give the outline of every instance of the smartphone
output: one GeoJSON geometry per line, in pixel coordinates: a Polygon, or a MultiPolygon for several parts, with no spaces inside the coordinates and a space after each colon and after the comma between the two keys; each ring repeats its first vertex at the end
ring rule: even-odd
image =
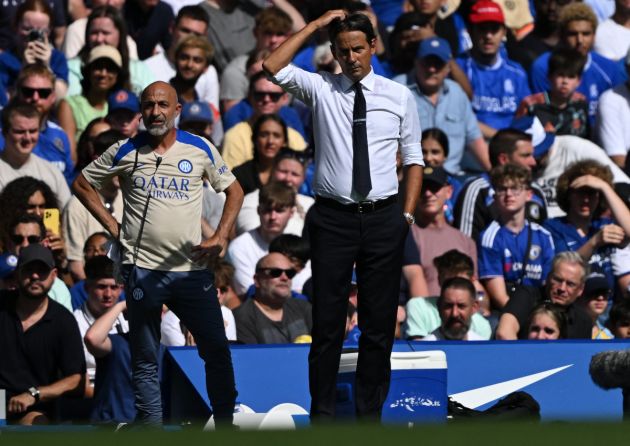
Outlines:
{"type": "Polygon", "coordinates": [[[45,37],[44,32],[40,29],[33,29],[29,32],[28,37],[28,41],[40,41],[44,42],[45,41],[45,37]]]}
{"type": "Polygon", "coordinates": [[[60,216],[58,208],[49,208],[44,210],[44,214],[43,218],[44,226],[49,230],[55,234],[60,235],[60,216]]]}

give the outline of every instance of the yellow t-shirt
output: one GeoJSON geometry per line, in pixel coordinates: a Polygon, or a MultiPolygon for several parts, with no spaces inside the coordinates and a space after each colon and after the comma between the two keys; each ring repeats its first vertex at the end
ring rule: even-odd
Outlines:
{"type": "MultiPolygon", "coordinates": [[[[253,158],[254,145],[252,139],[253,133],[252,128],[248,122],[244,121],[237,124],[231,128],[225,133],[222,148],[222,155],[225,163],[233,169],[253,158]]],[[[289,126],[288,131],[288,138],[287,145],[292,149],[298,151],[304,151],[307,145],[301,134],[289,126]]]]}
{"type": "Polygon", "coordinates": [[[167,271],[180,271],[203,270],[205,266],[191,260],[191,248],[201,242],[201,223],[203,179],[207,178],[211,186],[218,192],[225,190],[235,179],[216,148],[207,139],[178,130],[176,141],[164,155],[157,155],[147,143],[147,133],[142,133],[134,138],[117,142],[83,170],[83,174],[89,183],[98,189],[109,178],[119,175],[124,204],[120,240],[124,249],[123,264],[136,264],[143,268],[167,271]]]}

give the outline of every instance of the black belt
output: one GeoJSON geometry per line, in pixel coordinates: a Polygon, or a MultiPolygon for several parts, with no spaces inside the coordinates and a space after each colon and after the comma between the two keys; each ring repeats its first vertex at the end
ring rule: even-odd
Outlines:
{"type": "Polygon", "coordinates": [[[354,213],[358,213],[360,214],[373,212],[395,203],[397,202],[398,195],[396,194],[383,199],[374,201],[363,201],[356,203],[343,204],[333,199],[319,196],[315,196],[315,203],[338,210],[354,213]]]}

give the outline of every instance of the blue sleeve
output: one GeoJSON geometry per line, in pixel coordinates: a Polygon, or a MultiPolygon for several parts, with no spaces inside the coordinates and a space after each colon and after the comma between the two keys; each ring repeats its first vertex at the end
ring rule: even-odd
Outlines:
{"type": "Polygon", "coordinates": [[[570,250],[565,239],[562,235],[560,228],[556,227],[552,220],[547,220],[543,225],[544,228],[549,231],[552,237],[555,250],[555,253],[558,253],[566,251],[570,251],[570,250]]]}
{"type": "Polygon", "coordinates": [[[223,118],[224,132],[226,132],[232,127],[242,121],[249,119],[249,118],[253,112],[251,105],[244,99],[232,107],[228,112],[224,114],[223,118]]]}
{"type": "MultiPolygon", "coordinates": [[[[492,246],[493,247],[480,245],[479,249],[478,262],[479,278],[481,279],[485,278],[500,277],[504,276],[503,270],[502,251],[497,245],[496,238],[492,246]]],[[[480,235],[480,240],[483,240],[483,237],[486,231],[483,231],[480,235]]]]}
{"type": "Polygon", "coordinates": [[[64,149],[65,155],[65,160],[66,166],[64,172],[64,176],[70,187],[75,177],[74,169],[75,171],[75,165],[72,159],[71,154],[70,142],[65,132],[60,132],[60,136],[63,142],[64,149]]]}
{"type": "Polygon", "coordinates": [[[5,90],[9,90],[10,87],[12,87],[18,72],[19,72],[21,64],[19,60],[10,51],[6,51],[0,54],[0,82],[5,90]]]}
{"type": "Polygon", "coordinates": [[[68,83],[69,75],[68,65],[67,60],[64,54],[60,51],[56,49],[53,49],[51,59],[51,68],[56,77],[68,83]]]}
{"type": "Polygon", "coordinates": [[[548,53],[544,53],[533,62],[531,69],[531,75],[530,79],[532,90],[535,93],[547,91],[550,87],[547,75],[548,69],[548,53]]]}
{"type": "Polygon", "coordinates": [[[552,261],[555,255],[555,244],[551,238],[543,234],[544,244],[542,248],[542,256],[543,254],[542,263],[542,280],[545,281],[548,275],[552,269],[552,261]]]}

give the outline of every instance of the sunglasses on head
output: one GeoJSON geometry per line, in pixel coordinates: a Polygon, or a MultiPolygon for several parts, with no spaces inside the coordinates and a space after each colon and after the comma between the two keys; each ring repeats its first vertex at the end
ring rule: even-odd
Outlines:
{"type": "Polygon", "coordinates": [[[27,240],[29,244],[35,244],[40,242],[41,241],[41,237],[36,235],[24,236],[19,234],[11,235],[11,239],[13,243],[17,245],[21,245],[24,241],[25,239],[27,240]]]}
{"type": "Polygon", "coordinates": [[[46,99],[52,94],[53,90],[52,88],[34,88],[23,86],[20,89],[21,93],[24,97],[31,98],[37,93],[40,98],[46,99]]]}
{"type": "Polygon", "coordinates": [[[268,95],[272,102],[277,102],[280,100],[284,93],[282,92],[270,92],[258,91],[254,91],[253,96],[256,101],[262,101],[268,95]]]}
{"type": "Polygon", "coordinates": [[[261,273],[269,276],[273,278],[278,278],[284,273],[290,280],[297,274],[296,270],[292,268],[288,269],[274,268],[261,268],[256,272],[261,273]]]}

